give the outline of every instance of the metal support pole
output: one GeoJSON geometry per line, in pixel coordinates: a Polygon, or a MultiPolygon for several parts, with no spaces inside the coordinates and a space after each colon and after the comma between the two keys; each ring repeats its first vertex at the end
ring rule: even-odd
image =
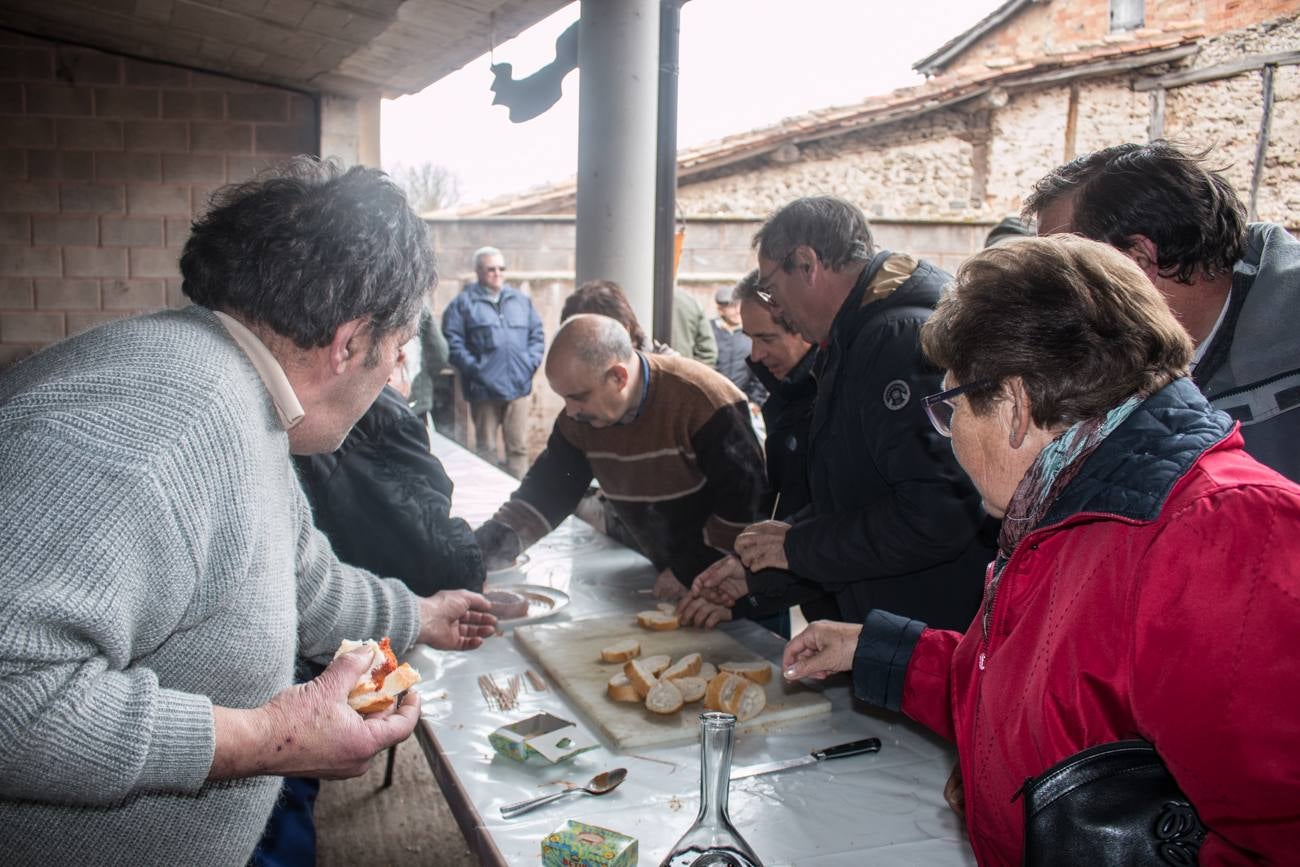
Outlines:
{"type": "Polygon", "coordinates": [[[680,0],[660,0],[658,102],[655,207],[655,230],[652,333],[655,340],[670,345],[672,338],[673,293],[675,286],[675,239],[677,129],[679,65],[680,0]]]}
{"type": "Polygon", "coordinates": [[[655,129],[658,75],[659,0],[582,0],[579,45],[580,88],[576,228],[576,280],[609,279],[622,285],[640,322],[652,323],[655,226],[655,129]]]}
{"type": "Polygon", "coordinates": [[[1248,219],[1253,222],[1258,220],[1257,200],[1268,148],[1274,97],[1274,76],[1277,66],[1267,65],[1262,70],[1262,112],[1250,187],[1248,219]]]}

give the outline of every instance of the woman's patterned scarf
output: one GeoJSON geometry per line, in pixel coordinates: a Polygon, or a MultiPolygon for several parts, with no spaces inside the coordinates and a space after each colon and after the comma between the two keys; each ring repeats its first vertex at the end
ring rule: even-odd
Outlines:
{"type": "Polygon", "coordinates": [[[1008,505],[1000,530],[993,577],[986,592],[983,619],[984,636],[988,637],[992,603],[1003,569],[1022,539],[1039,525],[1059,496],[1077,475],[1086,460],[1115,429],[1144,401],[1146,396],[1140,393],[1132,396],[1104,415],[1078,422],[1056,437],[1042,450],[1018,485],[1008,505]]]}

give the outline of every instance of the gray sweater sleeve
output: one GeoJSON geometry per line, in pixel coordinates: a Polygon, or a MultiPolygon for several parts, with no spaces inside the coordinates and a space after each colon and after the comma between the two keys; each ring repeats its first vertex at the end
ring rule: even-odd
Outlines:
{"type": "Polygon", "coordinates": [[[72,496],[37,468],[61,460],[71,479],[76,456],[63,449],[46,451],[39,461],[0,461],[0,526],[19,527],[21,514],[42,514],[40,533],[0,533],[0,734],[0,798],[86,805],[116,805],[135,793],[160,791],[194,794],[203,785],[212,762],[215,741],[210,701],[205,696],[161,688],[155,671],[135,662],[140,644],[160,629],[158,597],[177,598],[191,593],[197,571],[185,540],[153,479],[144,474],[101,472],[72,496]],[[147,521],[123,522],[123,515],[149,516],[147,521]],[[174,584],[157,587],[157,577],[167,575],[174,584]],[[86,505],[113,502],[112,511],[86,505]]]}

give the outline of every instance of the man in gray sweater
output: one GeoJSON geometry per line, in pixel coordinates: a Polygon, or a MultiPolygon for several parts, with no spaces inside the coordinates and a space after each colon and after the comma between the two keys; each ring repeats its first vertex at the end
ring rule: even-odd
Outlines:
{"type": "Polygon", "coordinates": [[[372,756],[411,733],[419,717],[419,699],[413,692],[391,713],[364,718],[349,709],[345,697],[368,665],[362,653],[343,656],[313,682],[291,685],[297,654],[327,663],[341,640],[388,637],[399,654],[419,641],[446,649],[473,649],[493,630],[486,599],[463,590],[418,598],[401,585],[340,563],[314,524],[288,456],[333,450],[380,391],[401,345],[413,335],[424,294],[437,278],[426,230],[395,187],[373,169],[340,170],[303,159],[270,176],[222,191],[213,210],[196,222],[181,261],[185,292],[197,306],[112,323],[40,352],[0,376],[0,833],[5,863],[245,864],[286,774],[343,777],[362,773],[372,756]]]}

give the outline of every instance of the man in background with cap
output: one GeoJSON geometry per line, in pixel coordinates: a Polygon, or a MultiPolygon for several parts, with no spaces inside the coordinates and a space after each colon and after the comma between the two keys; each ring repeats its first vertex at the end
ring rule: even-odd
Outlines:
{"type": "Polygon", "coordinates": [[[724,286],[717,289],[714,296],[719,315],[710,321],[718,349],[715,367],[744,393],[751,404],[761,406],[767,398],[767,391],[746,362],[752,348],[751,339],[746,335],[742,327],[739,298],[734,297],[734,286],[724,286]]]}

